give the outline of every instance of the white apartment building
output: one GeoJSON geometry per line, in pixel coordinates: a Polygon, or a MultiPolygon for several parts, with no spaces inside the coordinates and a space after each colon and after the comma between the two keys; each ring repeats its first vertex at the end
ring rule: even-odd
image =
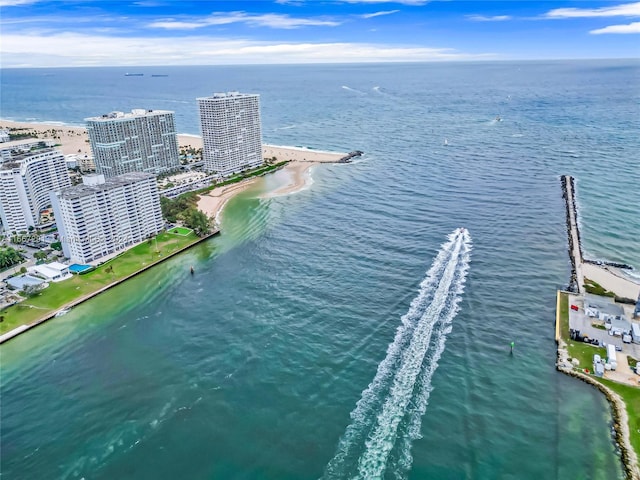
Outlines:
{"type": "Polygon", "coordinates": [[[9,160],[0,165],[0,216],[5,232],[19,232],[38,225],[41,211],[50,205],[49,193],[54,190],[70,187],[71,183],[63,154],[59,151],[51,149],[45,149],[22,155],[15,155],[9,160]]]}
{"type": "Polygon", "coordinates": [[[28,139],[24,139],[4,142],[0,146],[0,161],[10,161],[12,157],[31,152],[37,150],[55,146],[55,141],[51,139],[36,139],[30,138],[28,139]]]}
{"type": "Polygon", "coordinates": [[[107,178],[131,172],[144,172],[158,174],[178,169],[180,165],[178,145],[174,115],[171,111],[135,109],[130,113],[116,112],[85,119],[97,173],[102,174],[107,178]]]}
{"type": "Polygon", "coordinates": [[[203,141],[203,153],[204,169],[208,172],[215,172],[223,177],[251,168],[258,167],[263,163],[259,95],[255,94],[242,94],[237,91],[227,93],[215,93],[212,97],[197,98],[199,108],[201,129],[203,141]]]}
{"type": "Polygon", "coordinates": [[[87,263],[121,250],[159,232],[164,224],[161,211],[155,176],[149,173],[133,172],[106,179],[100,174],[83,177],[83,184],[52,193],[51,202],[56,218],[64,255],[76,263],[87,263]]]}

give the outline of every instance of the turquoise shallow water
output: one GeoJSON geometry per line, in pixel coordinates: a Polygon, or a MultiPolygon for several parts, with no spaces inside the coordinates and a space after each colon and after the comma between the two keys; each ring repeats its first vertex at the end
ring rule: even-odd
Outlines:
{"type": "MultiPolygon", "coordinates": [[[[175,109],[180,130],[197,134],[194,97],[231,89],[261,92],[265,142],[342,150],[363,149],[367,154],[355,164],[315,167],[312,187],[297,194],[272,198],[262,196],[278,179],[266,179],[227,204],[221,236],[2,346],[2,474],[7,478],[192,478],[274,479],[339,478],[354,474],[370,446],[355,442],[339,472],[326,470],[353,420],[350,415],[372,380],[441,246],[453,230],[464,225],[472,236],[473,248],[458,312],[451,322],[437,368],[427,383],[413,385],[384,471],[388,478],[440,479],[489,478],[620,478],[621,470],[609,432],[610,414],[603,398],[585,385],[555,373],[553,331],[555,290],[569,279],[564,216],[558,176],[567,172],[577,177],[585,250],[594,256],[640,265],[638,190],[639,67],[637,62],[261,67],[163,69],[164,78],[124,77],[119,69],[61,69],[41,78],[38,71],[2,71],[2,117],[80,123],[85,116],[138,106],[175,109]],[[422,388],[432,389],[418,430],[422,436],[411,443],[407,415],[416,409],[422,388]],[[412,444],[410,470],[400,468],[407,443],[412,444]],[[510,341],[516,341],[515,355],[509,356],[510,341]]],[[[380,391],[363,423],[374,426],[388,395],[380,391]]],[[[420,372],[432,366],[436,343],[430,343],[420,372]]]]}

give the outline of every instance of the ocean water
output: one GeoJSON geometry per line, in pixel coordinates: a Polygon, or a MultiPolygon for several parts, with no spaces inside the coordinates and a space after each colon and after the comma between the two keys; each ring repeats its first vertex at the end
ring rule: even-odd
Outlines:
{"type": "Polygon", "coordinates": [[[314,166],[312,186],[296,194],[269,198],[266,194],[284,179],[280,173],[266,178],[227,204],[222,220],[223,234],[0,347],[2,356],[1,465],[3,478],[270,479],[365,478],[453,479],[611,479],[623,476],[610,432],[611,416],[604,397],[586,385],[556,373],[554,331],[555,289],[567,283],[569,268],[559,175],[576,176],[584,249],[592,257],[628,262],[640,270],[640,189],[640,61],[624,61],[361,65],[142,68],[143,77],[126,77],[122,68],[2,70],[1,118],[82,124],[83,118],[115,110],[150,108],[175,110],[179,132],[198,134],[196,97],[220,91],[260,92],[265,142],[344,151],[360,149],[367,153],[354,164],[314,166]]]}

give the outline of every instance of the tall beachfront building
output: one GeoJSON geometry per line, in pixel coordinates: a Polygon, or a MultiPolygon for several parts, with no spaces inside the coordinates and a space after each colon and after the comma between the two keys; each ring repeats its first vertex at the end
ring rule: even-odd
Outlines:
{"type": "Polygon", "coordinates": [[[65,256],[78,263],[87,263],[122,250],[159,232],[164,227],[155,177],[150,173],[132,172],[107,179],[102,175],[97,174],[83,177],[83,184],[51,193],[51,202],[57,221],[59,235],[65,256]]]}
{"type": "Polygon", "coordinates": [[[204,169],[209,172],[215,172],[224,177],[251,168],[258,167],[263,163],[259,95],[255,94],[242,94],[237,91],[227,93],[216,93],[210,97],[198,98],[203,146],[204,169]]]}
{"type": "Polygon", "coordinates": [[[172,111],[135,109],[131,113],[115,112],[85,119],[97,173],[108,178],[130,172],[145,172],[156,174],[172,171],[179,168],[179,154],[174,115],[172,111]]]}
{"type": "Polygon", "coordinates": [[[10,159],[0,165],[0,216],[5,232],[9,233],[24,231],[31,227],[40,226],[40,212],[50,205],[49,193],[53,190],[70,187],[71,183],[67,170],[64,155],[59,151],[48,148],[24,154],[12,155],[10,159]]]}

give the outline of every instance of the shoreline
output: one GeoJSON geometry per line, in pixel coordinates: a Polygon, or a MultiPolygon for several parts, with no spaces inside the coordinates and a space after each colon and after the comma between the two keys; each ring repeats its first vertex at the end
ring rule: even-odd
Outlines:
{"type": "Polygon", "coordinates": [[[567,343],[563,337],[561,322],[561,295],[579,295],[584,293],[584,277],[597,281],[603,287],[622,297],[624,293],[640,292],[640,285],[635,283],[620,276],[616,276],[605,267],[591,263],[583,258],[580,231],[576,203],[575,180],[570,176],[561,176],[562,195],[565,203],[566,225],[568,240],[568,250],[571,266],[570,281],[566,292],[557,290],[555,338],[557,344],[556,361],[556,370],[560,372],[583,381],[595,387],[603,393],[611,408],[616,441],[621,453],[621,460],[626,479],[640,480],[640,470],[638,462],[638,454],[634,449],[631,443],[629,417],[626,405],[622,397],[602,382],[580,371],[574,370],[570,357],[567,343]],[[598,276],[603,283],[590,275],[598,276]],[[605,271],[609,276],[604,275],[605,271]],[[588,271],[589,276],[585,275],[588,271]]]}
{"type": "MultiPolygon", "coordinates": [[[[267,195],[271,196],[287,195],[299,191],[309,184],[311,167],[323,163],[340,163],[350,154],[304,148],[263,144],[263,158],[271,159],[275,158],[279,161],[287,161],[285,165],[268,173],[282,169],[290,173],[290,182],[267,195]]],[[[22,122],[0,119],[0,128],[32,130],[37,138],[56,141],[56,148],[62,151],[64,155],[70,154],[92,156],[88,135],[85,127],[66,125],[60,122],[22,122]]],[[[56,308],[36,320],[18,326],[0,335],[1,344],[55,317],[59,311],[72,308],[127,280],[217,234],[221,231],[216,227],[212,233],[189,244],[165,257],[145,266],[118,280],[112,282],[56,308]]],[[[229,200],[256,183],[260,175],[231,184],[216,188],[205,194],[200,194],[198,208],[219,224],[223,209],[229,200]]],[[[202,149],[202,139],[199,135],[177,134],[179,147],[188,146],[202,149]]]]}
{"type": "MultiPolygon", "coordinates": [[[[266,195],[265,198],[280,196],[296,193],[311,184],[312,180],[310,176],[311,168],[316,165],[323,163],[339,163],[350,154],[345,153],[301,147],[269,144],[263,143],[262,150],[263,158],[270,159],[275,158],[279,161],[288,161],[283,169],[289,173],[289,183],[266,195]]],[[[0,128],[21,129],[33,130],[39,138],[49,138],[61,146],[55,148],[59,148],[65,155],[70,154],[92,156],[87,132],[85,127],[68,125],[58,122],[19,122],[0,118],[0,128]],[[56,137],[51,136],[52,132],[56,137]]],[[[236,184],[216,188],[205,194],[200,195],[201,199],[198,203],[198,209],[219,222],[224,207],[231,198],[255,184],[257,177],[244,180],[236,184]]],[[[182,133],[177,135],[179,149],[180,147],[202,148],[203,143],[200,135],[182,133]]]]}
{"type": "Polygon", "coordinates": [[[92,292],[70,301],[63,305],[46,314],[40,318],[29,323],[17,327],[1,335],[0,336],[0,345],[18,336],[23,333],[36,327],[56,317],[56,314],[62,310],[67,310],[73,308],[130,279],[135,277],[140,274],[201,243],[220,233],[216,228],[211,233],[203,237],[199,237],[191,243],[165,256],[163,256],[155,261],[135,271],[92,292]]]}

